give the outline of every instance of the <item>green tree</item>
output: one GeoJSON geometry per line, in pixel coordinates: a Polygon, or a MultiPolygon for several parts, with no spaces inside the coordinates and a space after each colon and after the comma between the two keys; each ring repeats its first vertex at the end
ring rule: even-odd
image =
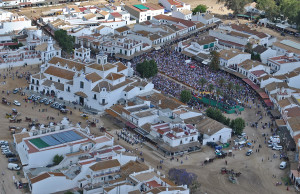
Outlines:
{"type": "Polygon", "coordinates": [[[294,24],[299,22],[298,20],[297,22],[298,15],[300,11],[300,1],[298,0],[281,0],[280,3],[280,9],[282,14],[283,12],[284,17],[287,18],[290,23],[294,24]]]}
{"type": "Polygon", "coordinates": [[[213,51],[209,54],[211,54],[211,59],[210,57],[211,62],[209,64],[210,69],[214,71],[220,70],[219,69],[220,54],[218,52],[214,51],[213,51]]]}
{"type": "Polygon", "coordinates": [[[234,84],[234,87],[236,91],[237,94],[241,88],[240,85],[236,84],[235,86],[234,84]]]}
{"type": "Polygon", "coordinates": [[[201,4],[199,5],[192,10],[194,16],[197,12],[204,13],[207,11],[208,7],[205,5],[201,4]]]}
{"type": "Polygon", "coordinates": [[[56,154],[53,159],[53,163],[56,165],[57,165],[65,158],[61,155],[56,154]]]}
{"type": "Polygon", "coordinates": [[[222,93],[223,92],[219,89],[221,88],[217,88],[216,90],[217,102],[219,101],[219,98],[222,93]]]}
{"type": "Polygon", "coordinates": [[[227,85],[227,89],[231,92],[234,86],[233,82],[229,82],[227,85]]]}
{"type": "Polygon", "coordinates": [[[234,133],[238,135],[241,135],[243,132],[244,127],[245,129],[245,121],[241,118],[237,118],[233,120],[231,120],[230,126],[233,130],[234,133]]]}
{"type": "Polygon", "coordinates": [[[257,0],[256,8],[260,10],[261,10],[265,11],[265,16],[269,19],[273,21],[274,19],[275,16],[276,18],[279,14],[279,7],[277,6],[275,1],[273,0],[257,0]]]}
{"type": "Polygon", "coordinates": [[[226,81],[223,77],[221,77],[218,82],[221,88],[223,87],[226,81]]]}
{"type": "Polygon", "coordinates": [[[218,0],[218,2],[224,2],[225,6],[226,8],[227,6],[227,8],[232,10],[234,15],[244,13],[244,8],[246,4],[250,3],[250,0],[218,0]]]}
{"type": "Polygon", "coordinates": [[[249,42],[248,42],[245,47],[245,52],[250,53],[252,53],[253,48],[252,50],[252,44],[249,42]]]}
{"type": "Polygon", "coordinates": [[[180,99],[183,103],[186,103],[190,101],[192,97],[191,91],[187,90],[184,90],[181,92],[180,99]]]}
{"type": "Polygon", "coordinates": [[[199,81],[200,86],[201,84],[201,88],[202,90],[204,86],[207,82],[207,80],[203,77],[201,77],[199,81]]]}
{"type": "Polygon", "coordinates": [[[150,61],[145,60],[141,63],[138,63],[136,67],[137,72],[139,72],[142,78],[149,78],[155,76],[158,72],[158,70],[156,62],[154,60],[150,60],[150,61]]]}
{"type": "Polygon", "coordinates": [[[59,45],[62,49],[63,50],[67,52],[72,52],[72,51],[74,47],[75,39],[76,38],[72,36],[67,34],[67,31],[61,29],[56,31],[55,30],[54,37],[57,41],[59,44],[59,45]]]}

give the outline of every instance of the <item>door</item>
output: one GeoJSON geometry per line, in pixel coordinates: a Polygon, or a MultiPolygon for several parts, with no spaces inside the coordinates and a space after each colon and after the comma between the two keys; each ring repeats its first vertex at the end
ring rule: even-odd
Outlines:
{"type": "Polygon", "coordinates": [[[79,103],[82,105],[84,105],[84,98],[83,97],[79,97],[79,103]]]}

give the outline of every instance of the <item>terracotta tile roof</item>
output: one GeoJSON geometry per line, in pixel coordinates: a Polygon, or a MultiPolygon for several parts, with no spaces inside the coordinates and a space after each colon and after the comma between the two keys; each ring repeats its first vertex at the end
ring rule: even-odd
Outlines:
{"type": "Polygon", "coordinates": [[[117,159],[113,159],[115,160],[111,160],[98,162],[95,164],[89,167],[92,171],[98,171],[102,170],[116,167],[121,166],[121,165],[117,159]]]}
{"type": "Polygon", "coordinates": [[[287,51],[292,52],[299,55],[300,53],[300,49],[295,48],[287,45],[280,42],[274,42],[273,45],[274,46],[281,48],[287,51]]]}
{"type": "Polygon", "coordinates": [[[127,86],[123,91],[128,92],[135,88],[134,86],[130,85],[131,86],[127,86]]]}
{"type": "Polygon", "coordinates": [[[251,67],[255,67],[259,65],[264,65],[264,64],[258,61],[254,61],[250,59],[248,59],[242,62],[243,63],[238,64],[238,66],[246,70],[249,70],[253,68],[251,67]]]}
{"type": "Polygon", "coordinates": [[[105,78],[109,80],[117,80],[125,76],[122,74],[113,73],[109,73],[105,78]]]}
{"type": "Polygon", "coordinates": [[[88,20],[92,18],[96,17],[96,15],[92,13],[89,13],[83,16],[86,20],[88,20]]]}
{"type": "Polygon", "coordinates": [[[299,117],[295,117],[289,118],[287,122],[288,122],[294,132],[299,131],[300,131],[300,117],[298,116],[299,117]]]}
{"type": "Polygon", "coordinates": [[[264,74],[268,74],[263,70],[254,70],[256,71],[251,71],[251,73],[257,77],[259,77],[264,74]]]}
{"type": "Polygon", "coordinates": [[[131,29],[127,26],[122,26],[124,27],[115,28],[117,29],[114,29],[120,33],[122,33],[122,32],[130,30],[131,29]]]}
{"type": "Polygon", "coordinates": [[[233,49],[229,50],[224,50],[220,51],[220,58],[222,58],[226,60],[228,60],[240,54],[247,54],[249,53],[242,52],[236,49],[233,49]]]}
{"type": "Polygon", "coordinates": [[[23,133],[18,133],[13,135],[16,143],[17,144],[21,142],[22,142],[23,138],[30,137],[29,133],[27,132],[23,133]]]}
{"type": "Polygon", "coordinates": [[[283,99],[279,101],[278,100],[278,105],[282,108],[283,108],[291,104],[291,102],[286,98],[287,99],[283,99]]]}
{"type": "Polygon", "coordinates": [[[106,88],[107,91],[112,91],[113,86],[108,82],[106,81],[102,81],[98,83],[92,90],[92,91],[100,93],[101,89],[102,88],[106,88]]]}
{"type": "Polygon", "coordinates": [[[43,73],[39,73],[34,75],[33,74],[32,78],[41,79],[45,79],[46,77],[43,73]]]}
{"type": "Polygon", "coordinates": [[[154,172],[144,172],[146,173],[141,173],[134,176],[133,177],[139,181],[142,182],[150,180],[154,178],[154,177],[158,177],[158,175],[154,172]]]}
{"type": "Polygon", "coordinates": [[[56,176],[65,176],[63,173],[59,172],[47,172],[51,175],[56,176]]]}
{"type": "Polygon", "coordinates": [[[119,117],[119,115],[115,112],[110,109],[107,109],[104,111],[110,115],[115,118],[119,117]]]}
{"type": "Polygon", "coordinates": [[[266,90],[270,92],[271,91],[275,90],[276,88],[280,89],[278,88],[289,88],[289,87],[286,82],[273,82],[271,83],[266,85],[265,88],[266,90]]]}
{"type": "Polygon", "coordinates": [[[160,187],[161,185],[156,182],[158,181],[153,180],[152,181],[146,182],[146,184],[149,188],[153,189],[152,188],[160,187]]]}
{"type": "Polygon", "coordinates": [[[162,15],[163,14],[155,16],[154,17],[155,19],[160,20],[166,20],[178,23],[180,23],[188,27],[191,27],[196,25],[195,22],[182,19],[173,17],[172,16],[162,15]]]}
{"type": "Polygon", "coordinates": [[[100,14],[104,16],[107,16],[105,15],[109,14],[109,12],[103,11],[101,11],[100,14]]]}
{"type": "Polygon", "coordinates": [[[94,64],[87,66],[90,68],[91,68],[102,71],[106,71],[115,67],[116,67],[116,66],[110,63],[107,63],[103,65],[99,64],[94,64]]]}
{"type": "MultiPolygon", "coordinates": [[[[48,44],[49,43],[45,42],[41,44],[36,46],[35,49],[37,51],[46,51],[48,46],[48,44]]],[[[55,44],[53,45],[56,50],[61,50],[61,48],[55,44]]]]}
{"type": "Polygon", "coordinates": [[[127,69],[127,66],[125,65],[121,62],[118,62],[113,64],[117,66],[117,72],[123,71],[123,70],[127,69]]]}
{"type": "Polygon", "coordinates": [[[52,64],[56,64],[59,63],[64,66],[67,65],[71,70],[74,66],[78,72],[79,71],[84,70],[85,66],[85,64],[78,62],[62,58],[58,57],[53,57],[48,63],[52,64]]]}
{"type": "Polygon", "coordinates": [[[192,14],[192,11],[187,9],[184,9],[180,11],[181,13],[185,15],[192,14]]]}
{"type": "Polygon", "coordinates": [[[266,51],[268,48],[265,47],[261,45],[256,46],[253,50],[253,52],[255,52],[259,54],[260,54],[266,51]]]}
{"type": "Polygon", "coordinates": [[[86,75],[86,79],[91,80],[93,83],[102,79],[102,77],[96,73],[94,71],[93,73],[89,73],[91,74],[86,75]]]}
{"type": "Polygon", "coordinates": [[[199,45],[203,45],[211,43],[216,41],[215,37],[209,36],[205,36],[203,37],[199,37],[196,41],[199,45]]]}
{"type": "Polygon", "coordinates": [[[247,33],[254,35],[255,35],[260,38],[264,38],[268,37],[265,33],[256,31],[257,30],[251,30],[251,28],[244,24],[238,24],[240,25],[234,24],[232,24],[231,27],[236,30],[239,31],[247,33]]]}
{"type": "Polygon", "coordinates": [[[176,186],[174,182],[173,182],[167,178],[165,178],[161,177],[161,181],[162,180],[170,186],[176,186]]]}
{"type": "Polygon", "coordinates": [[[54,87],[59,90],[64,91],[64,84],[57,82],[56,82],[49,80],[45,80],[42,84],[42,85],[50,87],[53,83],[54,85],[54,87]]]}
{"type": "Polygon", "coordinates": [[[122,17],[122,15],[121,14],[117,12],[114,12],[110,14],[112,15],[112,16],[116,18],[118,17],[122,17]]]}
{"type": "Polygon", "coordinates": [[[84,98],[85,98],[89,97],[83,92],[79,91],[80,92],[76,92],[75,95],[80,96],[84,98]]]}
{"type": "Polygon", "coordinates": [[[220,130],[226,127],[226,126],[219,122],[207,117],[205,118],[202,116],[197,116],[199,117],[194,117],[187,119],[184,120],[185,123],[194,124],[196,125],[196,129],[202,134],[204,134],[209,135],[209,136],[214,134],[220,130]]]}
{"type": "Polygon", "coordinates": [[[287,116],[290,117],[299,117],[300,115],[300,107],[293,107],[291,108],[285,109],[285,111],[288,111],[287,116]]]}
{"type": "Polygon", "coordinates": [[[43,173],[43,174],[37,176],[31,179],[30,180],[31,184],[33,184],[37,182],[41,181],[50,177],[51,176],[47,173],[43,173]]]}
{"type": "Polygon", "coordinates": [[[75,72],[74,72],[60,68],[53,66],[51,66],[47,68],[44,72],[46,74],[52,75],[58,77],[63,78],[68,80],[72,80],[75,74],[75,72]]]}

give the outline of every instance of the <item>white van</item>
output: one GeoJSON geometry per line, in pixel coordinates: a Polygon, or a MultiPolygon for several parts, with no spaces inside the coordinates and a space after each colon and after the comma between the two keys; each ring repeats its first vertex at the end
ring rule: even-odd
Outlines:
{"type": "Polygon", "coordinates": [[[8,163],[8,169],[12,170],[16,170],[17,171],[21,169],[19,165],[14,163],[8,163]]]}
{"type": "Polygon", "coordinates": [[[287,162],[283,162],[285,161],[281,162],[279,168],[281,169],[285,169],[287,165],[287,162]]]}
{"type": "Polygon", "coordinates": [[[273,145],[275,146],[271,149],[276,150],[282,150],[284,148],[282,146],[278,145],[273,145]]]}

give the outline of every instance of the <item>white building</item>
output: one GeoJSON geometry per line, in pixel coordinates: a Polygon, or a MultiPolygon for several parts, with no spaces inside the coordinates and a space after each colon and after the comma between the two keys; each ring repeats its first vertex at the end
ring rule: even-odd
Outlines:
{"type": "Polygon", "coordinates": [[[129,77],[133,75],[133,71],[130,65],[127,66],[120,62],[117,62],[112,64],[107,62],[107,56],[102,51],[98,56],[97,54],[96,62],[90,61],[89,63],[83,62],[82,57],[90,56],[89,50],[81,49],[79,53],[75,51],[74,60],[70,60],[58,57],[54,57],[49,61],[41,66],[41,72],[31,76],[31,81],[29,88],[33,91],[40,92],[70,101],[75,101],[86,107],[92,107],[99,111],[103,111],[113,105],[121,98],[126,99],[130,96],[135,96],[153,90],[153,83],[147,83],[143,85],[139,85],[139,79],[129,77]],[[125,91],[126,86],[133,86],[138,88],[140,90],[125,91]]]}
{"type": "Polygon", "coordinates": [[[157,4],[149,3],[144,3],[144,4],[126,5],[125,5],[124,9],[130,13],[131,17],[135,19],[137,22],[138,23],[150,20],[152,20],[153,17],[157,15],[164,14],[164,8],[157,4]]]}
{"type": "Polygon", "coordinates": [[[184,120],[185,123],[189,123],[195,125],[195,128],[199,131],[200,135],[200,141],[202,145],[206,145],[208,141],[209,142],[217,142],[224,143],[228,142],[231,138],[232,129],[214,120],[207,117],[199,116],[195,117],[194,117],[187,119],[184,120]]]}
{"type": "Polygon", "coordinates": [[[270,67],[260,62],[248,59],[237,65],[237,71],[247,77],[253,82],[256,84],[259,83],[259,78],[270,74],[270,67]]]}
{"type": "Polygon", "coordinates": [[[282,41],[274,43],[272,48],[277,51],[277,55],[284,55],[288,53],[294,53],[295,56],[300,56],[300,43],[298,42],[293,41],[289,40],[282,40],[282,41]]]}
{"type": "Polygon", "coordinates": [[[287,53],[284,55],[268,58],[267,63],[269,67],[270,65],[271,71],[271,73],[273,73],[276,75],[280,75],[285,74],[294,70],[295,69],[300,67],[300,57],[297,57],[292,54],[294,53],[287,53]]]}
{"type": "Polygon", "coordinates": [[[191,8],[191,6],[190,5],[179,0],[159,0],[158,3],[162,4],[166,10],[171,11],[190,10],[191,8]]]}
{"type": "Polygon", "coordinates": [[[36,46],[35,49],[35,50],[41,57],[43,63],[48,61],[53,57],[61,57],[61,51],[60,47],[54,44],[51,37],[50,37],[47,42],[41,43],[41,44],[36,46]]]}
{"type": "Polygon", "coordinates": [[[233,50],[222,50],[220,53],[220,65],[222,66],[236,70],[237,70],[237,65],[248,59],[251,59],[251,54],[243,52],[237,51],[239,50],[235,50],[231,49],[233,50]]]}
{"type": "Polygon", "coordinates": [[[192,11],[191,11],[187,9],[183,9],[183,10],[176,11],[172,11],[172,17],[174,17],[186,20],[191,20],[192,18],[192,11]]]}
{"type": "Polygon", "coordinates": [[[220,23],[221,21],[220,19],[215,17],[214,15],[207,13],[201,13],[200,12],[196,13],[194,16],[193,14],[191,20],[194,21],[199,21],[207,25],[215,23],[218,23],[216,22],[220,23]]]}
{"type": "Polygon", "coordinates": [[[267,64],[267,62],[268,58],[275,57],[277,54],[276,50],[259,45],[254,48],[253,47],[253,52],[255,55],[259,55],[262,63],[267,64]]]}
{"type": "Polygon", "coordinates": [[[31,27],[31,20],[29,19],[25,16],[19,16],[21,15],[11,13],[4,10],[0,10],[0,22],[1,20],[0,27],[0,34],[6,34],[23,30],[24,28],[28,28],[31,27]]]}

